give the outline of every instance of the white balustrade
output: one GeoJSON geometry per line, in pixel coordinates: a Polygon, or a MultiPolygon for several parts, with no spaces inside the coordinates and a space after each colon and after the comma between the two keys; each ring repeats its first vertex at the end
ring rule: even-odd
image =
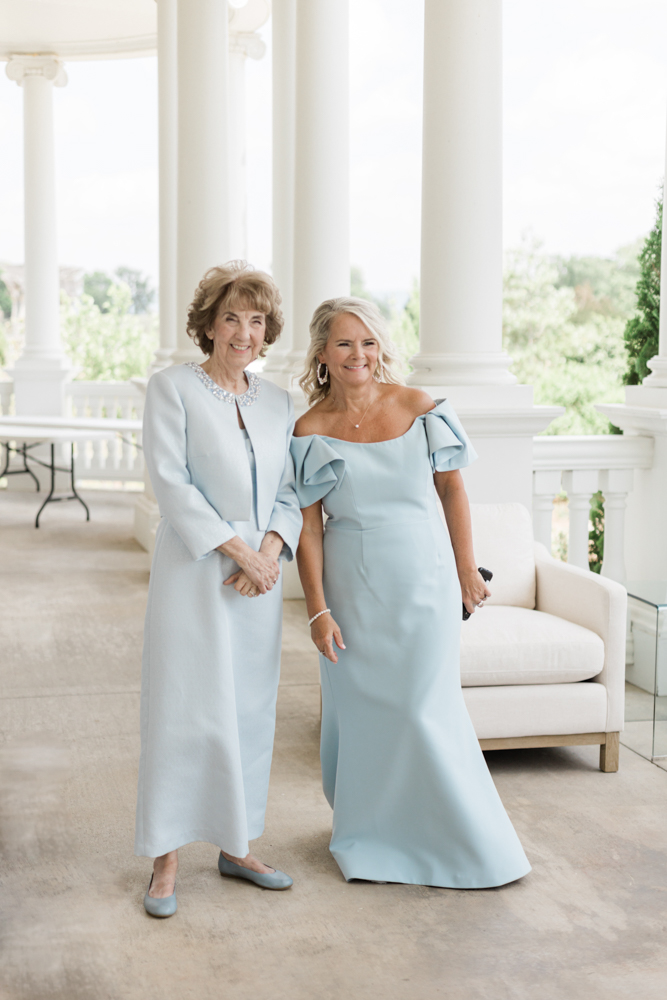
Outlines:
{"type": "MultiPolygon", "coordinates": [[[[108,441],[91,441],[77,446],[77,474],[79,478],[96,480],[143,481],[143,459],[140,436],[137,432],[125,432],[108,441]]],[[[141,419],[144,405],[144,395],[132,382],[116,383],[76,381],[66,385],[65,389],[69,416],[103,418],[141,419]]]]}
{"type": "Polygon", "coordinates": [[[533,513],[535,538],[550,550],[553,501],[559,493],[566,492],[568,496],[569,519],[568,562],[588,570],[589,515],[591,498],[599,490],[604,496],[604,556],[601,574],[620,582],[625,582],[625,511],[627,494],[633,489],[634,470],[651,468],[653,460],[653,438],[636,435],[593,435],[589,436],[542,436],[534,438],[533,463],[533,513]]]}

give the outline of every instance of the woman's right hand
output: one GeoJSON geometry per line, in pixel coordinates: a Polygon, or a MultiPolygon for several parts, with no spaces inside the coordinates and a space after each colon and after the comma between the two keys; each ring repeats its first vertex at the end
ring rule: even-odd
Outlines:
{"type": "Polygon", "coordinates": [[[243,555],[242,559],[237,558],[238,564],[256,588],[259,594],[266,594],[275,586],[280,574],[280,566],[278,560],[261,552],[249,548],[247,553],[243,555]]]}
{"type": "Polygon", "coordinates": [[[341,649],[345,649],[345,647],[340,629],[329,612],[327,612],[316,619],[311,626],[311,637],[319,652],[334,664],[338,662],[338,658],[334,647],[334,643],[341,649]]]}

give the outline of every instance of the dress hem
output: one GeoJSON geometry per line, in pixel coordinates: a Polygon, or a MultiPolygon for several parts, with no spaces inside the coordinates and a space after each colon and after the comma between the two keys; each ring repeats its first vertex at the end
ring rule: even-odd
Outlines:
{"type": "Polygon", "coordinates": [[[359,874],[347,875],[341,871],[347,883],[356,880],[360,880],[374,882],[413,885],[420,885],[429,887],[454,889],[458,890],[481,889],[499,888],[517,881],[529,874],[532,870],[532,866],[528,865],[528,868],[517,874],[488,882],[470,882],[455,884],[453,880],[445,882],[441,881],[428,882],[404,878],[388,877],[383,878],[377,871],[372,879],[368,874],[364,875],[359,874]]]}
{"type": "Polygon", "coordinates": [[[221,850],[225,850],[226,853],[236,857],[245,857],[249,852],[249,842],[258,839],[264,832],[263,826],[258,833],[253,832],[254,836],[248,836],[245,853],[239,853],[221,845],[225,842],[226,838],[214,833],[199,830],[184,834],[174,842],[173,840],[157,846],[154,851],[154,845],[135,844],[134,855],[140,857],[157,858],[193,843],[209,843],[221,850]]]}

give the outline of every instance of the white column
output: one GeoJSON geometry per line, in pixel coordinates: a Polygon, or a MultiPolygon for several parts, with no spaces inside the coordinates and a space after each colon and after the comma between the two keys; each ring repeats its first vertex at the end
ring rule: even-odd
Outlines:
{"type": "Polygon", "coordinates": [[[293,287],[294,211],[296,45],[296,0],[274,0],[272,10],[273,146],[272,273],[281,293],[284,328],[280,339],[268,354],[263,374],[287,387],[290,379],[286,362],[293,345],[293,287]]]}
{"type": "Polygon", "coordinates": [[[314,309],[325,299],[349,294],[349,94],[348,71],[348,0],[297,0],[294,253],[293,348],[289,356],[290,368],[298,373],[309,342],[309,325],[314,309]]]}
{"type": "Polygon", "coordinates": [[[420,337],[420,352],[411,360],[414,370],[410,382],[426,386],[481,385],[512,385],[517,379],[507,370],[511,359],[502,351],[502,31],[501,0],[425,0],[420,337]]]}
{"type": "Polygon", "coordinates": [[[592,496],[598,489],[598,472],[594,470],[575,470],[564,472],[562,477],[563,487],[568,495],[569,525],[568,556],[567,562],[583,569],[589,570],[588,560],[590,504],[592,496]]]}
{"type": "Polygon", "coordinates": [[[52,85],[65,86],[67,78],[61,63],[55,56],[13,56],[7,64],[6,74],[23,88],[24,130],[25,270],[25,346],[13,370],[16,413],[20,415],[61,415],[64,411],[64,387],[70,368],[60,340],[59,323],[59,279],[56,220],[55,154],[52,85]]]}
{"type": "Polygon", "coordinates": [[[177,236],[177,347],[173,357],[175,363],[202,359],[202,354],[186,334],[185,327],[188,307],[198,284],[208,268],[225,262],[230,258],[228,138],[228,5],[217,0],[177,0],[178,49],[177,236]]]}
{"type": "MultiPolygon", "coordinates": [[[[659,345],[658,354],[650,359],[647,364],[651,370],[651,374],[645,377],[642,384],[656,388],[667,388],[667,296],[664,291],[667,287],[667,234],[665,230],[665,219],[667,215],[667,206],[663,206],[663,219],[661,253],[661,285],[662,293],[659,321],[659,345]]],[[[665,151],[665,170],[667,173],[667,141],[665,151]]]]}
{"type": "Polygon", "coordinates": [[[177,277],[176,249],[177,245],[177,100],[177,0],[158,0],[157,12],[159,157],[159,345],[148,373],[149,376],[170,364],[176,347],[177,311],[176,281],[177,277]]]}
{"type": "Polygon", "coordinates": [[[246,155],[247,144],[246,131],[245,66],[247,58],[260,59],[264,56],[266,49],[265,43],[256,32],[231,32],[229,48],[229,134],[230,237],[230,257],[238,259],[247,259],[247,210],[246,155]]]}

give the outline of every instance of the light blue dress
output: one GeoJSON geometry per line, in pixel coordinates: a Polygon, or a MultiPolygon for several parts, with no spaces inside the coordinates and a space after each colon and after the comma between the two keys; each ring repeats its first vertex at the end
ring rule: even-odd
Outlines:
{"type": "Polygon", "coordinates": [[[463,888],[493,887],[519,879],[531,868],[492,781],[462,697],[459,664],[461,596],[452,547],[437,506],[432,472],[460,469],[477,458],[450,404],[443,400],[399,438],[377,443],[357,443],[316,435],[292,439],[296,469],[297,491],[302,508],[321,499],[327,519],[324,536],[324,591],[327,604],[341,629],[346,650],[338,650],[337,665],[320,656],[323,708],[321,755],[324,792],[333,810],[331,850],[345,878],[463,888]]]}
{"type": "Polygon", "coordinates": [[[234,856],[244,857],[263,830],[273,744],[281,642],[282,580],[267,594],[249,599],[223,583],[239,566],[216,548],[236,534],[257,551],[267,531],[276,530],[285,542],[283,556],[290,559],[298,541],[301,525],[289,446],[293,424],[293,407],[286,391],[255,377],[247,394],[228,399],[198,366],[180,365],[156,374],[149,382],[144,423],[144,449],[152,484],[163,515],[157,530],[145,622],[141,704],[141,752],[136,819],[135,854],[154,858],[194,841],[209,841],[234,856]],[[247,430],[238,426],[237,406],[247,430]]]}

